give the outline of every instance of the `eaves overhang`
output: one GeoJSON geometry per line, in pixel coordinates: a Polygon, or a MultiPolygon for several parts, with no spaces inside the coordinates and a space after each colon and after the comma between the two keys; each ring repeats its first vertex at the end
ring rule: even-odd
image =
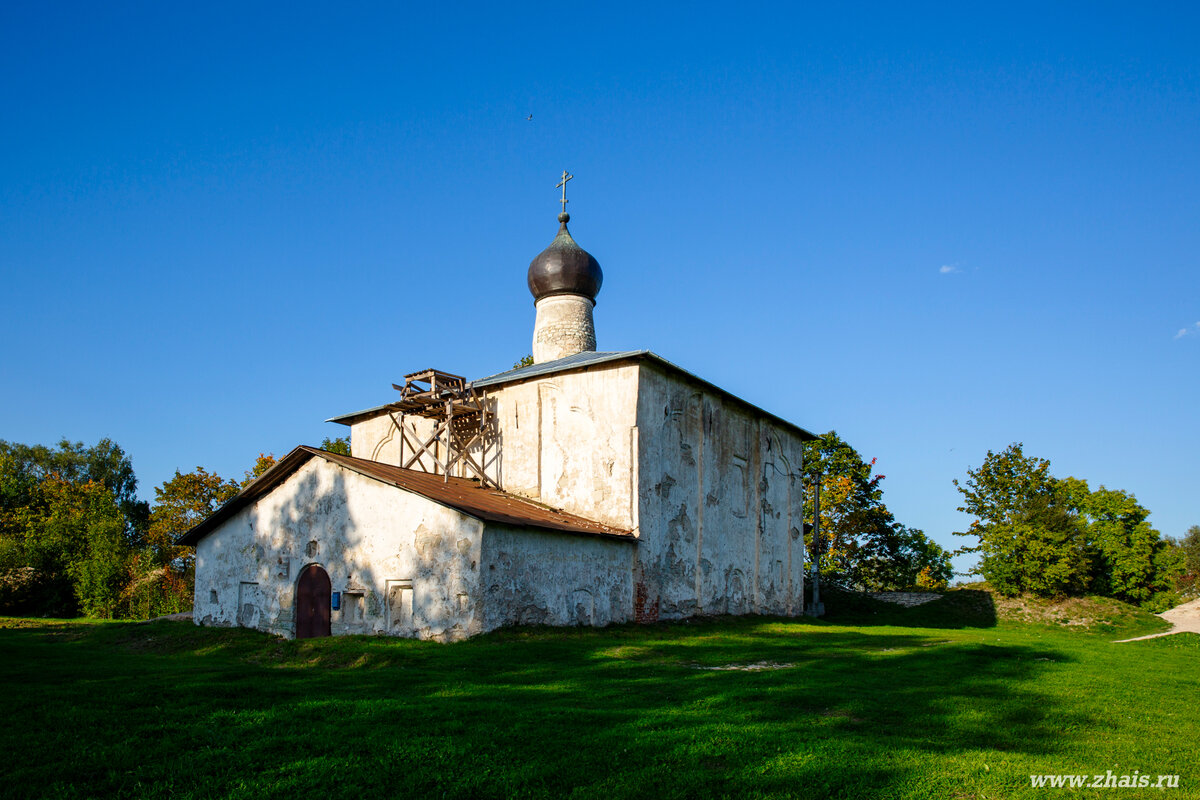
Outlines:
{"type": "Polygon", "coordinates": [[[613,527],[505,492],[482,487],[474,481],[405,469],[397,466],[330,452],[301,445],[283,457],[278,463],[177,540],[178,545],[193,546],[247,506],[268,494],[315,456],[371,479],[408,491],[482,521],[562,533],[614,539],[636,543],[637,539],[632,531],[613,527]]]}

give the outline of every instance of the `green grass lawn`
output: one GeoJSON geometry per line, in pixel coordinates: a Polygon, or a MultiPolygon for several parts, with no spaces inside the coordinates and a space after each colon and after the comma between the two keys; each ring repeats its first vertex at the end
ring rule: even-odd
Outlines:
{"type": "Polygon", "coordinates": [[[1159,620],[1132,610],[1082,629],[974,617],[966,628],[950,597],[943,606],[899,612],[864,606],[830,620],[735,619],[601,630],[517,630],[450,645],[361,637],[293,642],[245,630],[198,629],[189,623],[114,623],[0,619],[0,680],[5,692],[0,795],[13,797],[338,798],[783,796],[868,798],[1125,797],[1149,795],[1150,791],[1032,789],[1030,773],[1179,773],[1180,787],[1154,796],[1200,797],[1200,637],[1190,634],[1118,646],[1110,640],[1153,630],[1159,620]]]}

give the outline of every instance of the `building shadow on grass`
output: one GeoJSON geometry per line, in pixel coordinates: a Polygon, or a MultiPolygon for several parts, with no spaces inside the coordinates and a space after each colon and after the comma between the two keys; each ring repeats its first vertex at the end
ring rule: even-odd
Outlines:
{"type": "MultiPolygon", "coordinates": [[[[526,796],[697,796],[790,793],[812,796],[887,796],[929,769],[929,759],[983,752],[1054,755],[1063,729],[1093,723],[1039,689],[1042,676],[1070,658],[1050,647],[985,643],[974,637],[941,638],[935,633],[848,631],[820,623],[745,618],[686,625],[625,626],[604,630],[514,630],[449,646],[368,638],[278,643],[285,651],[281,670],[259,661],[255,692],[222,700],[200,727],[216,738],[193,751],[200,760],[237,745],[253,763],[272,763],[271,773],[333,783],[350,794],[401,779],[409,791],[453,797],[526,796]],[[318,735],[331,720],[354,735],[318,735]],[[353,761],[354,773],[327,771],[353,761]]],[[[187,675],[180,691],[204,693],[210,674],[187,675]]]]}

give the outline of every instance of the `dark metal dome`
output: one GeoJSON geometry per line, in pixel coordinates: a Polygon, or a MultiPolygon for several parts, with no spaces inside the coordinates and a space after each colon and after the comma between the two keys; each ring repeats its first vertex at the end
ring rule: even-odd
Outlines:
{"type": "Polygon", "coordinates": [[[603,279],[603,273],[596,259],[580,247],[571,236],[566,225],[570,218],[564,211],[557,216],[561,224],[557,236],[548,247],[532,260],[527,275],[528,286],[536,301],[548,296],[559,294],[574,294],[583,295],[593,300],[600,290],[603,279]]]}

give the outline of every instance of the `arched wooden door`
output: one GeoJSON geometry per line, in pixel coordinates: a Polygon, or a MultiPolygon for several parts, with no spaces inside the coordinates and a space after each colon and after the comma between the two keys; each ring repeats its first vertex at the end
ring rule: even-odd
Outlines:
{"type": "Polygon", "coordinates": [[[329,636],[331,633],[330,624],[331,602],[331,581],[326,571],[318,565],[310,564],[301,572],[297,584],[295,608],[296,620],[296,639],[329,636]]]}

